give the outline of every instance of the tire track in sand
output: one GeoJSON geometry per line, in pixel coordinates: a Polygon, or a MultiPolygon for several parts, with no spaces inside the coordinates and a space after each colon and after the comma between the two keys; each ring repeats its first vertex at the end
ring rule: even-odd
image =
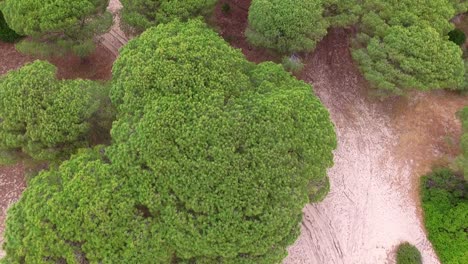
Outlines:
{"type": "MultiPolygon", "coordinates": [[[[404,240],[417,246],[423,255],[424,263],[439,263],[432,247],[426,236],[422,222],[417,195],[417,177],[428,170],[441,151],[435,150],[448,127],[459,127],[454,114],[464,104],[468,104],[466,98],[459,99],[447,98],[452,95],[427,93],[417,93],[409,98],[391,98],[384,101],[372,100],[366,95],[367,85],[353,61],[349,50],[349,39],[350,33],[343,29],[331,29],[328,35],[306,59],[306,65],[301,79],[314,85],[315,91],[330,111],[335,124],[339,143],[335,155],[335,166],[329,170],[332,191],[322,203],[307,205],[304,209],[304,216],[301,235],[294,245],[289,248],[289,257],[283,262],[287,264],[310,263],[357,264],[394,263],[394,252],[397,245],[404,240]],[[444,106],[446,118],[442,122],[424,123],[425,116],[413,115],[419,105],[422,113],[442,99],[450,100],[450,104],[444,106]],[[431,125],[444,126],[439,134],[436,130],[431,131],[431,125]],[[421,128],[425,125],[429,127],[426,131],[421,128]],[[401,141],[409,136],[411,140],[401,141]],[[421,142],[416,138],[425,138],[421,142]]],[[[432,109],[437,114],[440,109],[432,109]]]]}

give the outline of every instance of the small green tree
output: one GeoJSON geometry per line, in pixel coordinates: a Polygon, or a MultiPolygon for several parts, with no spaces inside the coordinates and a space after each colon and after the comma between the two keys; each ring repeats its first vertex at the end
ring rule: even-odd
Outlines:
{"type": "Polygon", "coordinates": [[[96,35],[104,32],[108,29],[112,22],[112,18],[111,14],[105,11],[108,0],[76,0],[72,1],[66,0],[4,0],[1,5],[5,19],[10,27],[19,34],[31,37],[17,45],[19,50],[27,53],[45,55],[60,55],[66,52],[72,52],[79,56],[84,57],[90,54],[94,49],[93,39],[96,35]]]}
{"type": "Polygon", "coordinates": [[[197,16],[205,16],[211,13],[217,1],[218,0],[122,0],[123,9],[122,16],[123,20],[138,31],[143,31],[148,28],[162,23],[166,23],[176,19],[184,21],[197,16]]]}
{"type": "Polygon", "coordinates": [[[442,38],[436,30],[430,27],[411,26],[406,28],[401,26],[392,26],[387,31],[384,37],[375,36],[369,40],[366,48],[357,49],[353,53],[353,57],[358,61],[366,79],[375,87],[386,93],[403,94],[405,90],[410,89],[428,90],[445,88],[458,89],[462,89],[464,82],[464,66],[461,49],[454,43],[442,38]]]}
{"type": "Polygon", "coordinates": [[[406,242],[399,245],[397,251],[397,264],[422,264],[422,258],[421,254],[418,249],[414,246],[407,242],[406,242]]]}
{"type": "Polygon", "coordinates": [[[57,80],[55,76],[56,68],[47,62],[36,61],[16,71],[11,72],[0,78],[0,149],[4,155],[15,154],[22,152],[37,160],[52,160],[65,157],[78,147],[86,146],[86,137],[89,127],[88,120],[97,108],[97,103],[92,100],[91,91],[97,84],[91,81],[77,80],[57,80]]]}
{"type": "Polygon", "coordinates": [[[299,0],[291,0],[287,1],[281,0],[253,0],[249,10],[249,25],[246,31],[247,38],[252,44],[276,50],[281,53],[285,54],[303,51],[310,51],[314,49],[317,42],[321,40],[327,33],[328,22],[323,16],[324,10],[322,0],[311,0],[307,1],[299,0]]]}

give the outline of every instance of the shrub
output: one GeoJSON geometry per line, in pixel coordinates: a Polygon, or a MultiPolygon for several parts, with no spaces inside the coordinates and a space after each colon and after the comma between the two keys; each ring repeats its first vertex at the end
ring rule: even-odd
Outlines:
{"type": "Polygon", "coordinates": [[[418,249],[414,246],[407,242],[400,244],[397,250],[397,264],[422,264],[422,259],[421,254],[418,249]]]}
{"type": "Polygon", "coordinates": [[[457,175],[448,169],[438,169],[423,177],[421,181],[421,196],[424,213],[424,221],[426,229],[428,232],[428,237],[432,244],[442,263],[458,264],[468,263],[468,236],[466,232],[468,228],[468,215],[467,182],[461,177],[457,175]]]}
{"type": "Polygon", "coordinates": [[[448,33],[449,39],[451,41],[460,46],[460,45],[464,44],[466,40],[466,36],[464,32],[462,30],[458,29],[454,29],[448,33]]]}
{"type": "Polygon", "coordinates": [[[16,71],[12,71],[0,78],[0,150],[12,154],[22,152],[38,160],[52,160],[65,158],[78,147],[87,146],[86,137],[89,127],[89,119],[97,108],[97,103],[93,100],[91,92],[98,85],[94,82],[81,80],[59,80],[55,78],[56,68],[47,62],[36,61],[16,71]]]}
{"type": "Polygon", "coordinates": [[[283,54],[287,54],[304,51],[310,51],[314,49],[317,42],[321,40],[326,34],[328,25],[327,21],[322,17],[323,9],[322,0],[312,0],[308,1],[298,0],[285,1],[281,0],[253,0],[250,7],[248,17],[249,25],[246,31],[246,37],[253,45],[260,46],[275,50],[283,54]]]}
{"type": "Polygon", "coordinates": [[[377,36],[370,38],[367,47],[354,50],[353,55],[354,59],[359,63],[365,78],[376,88],[389,94],[404,94],[406,90],[412,89],[429,90],[446,88],[455,89],[463,89],[465,69],[461,49],[453,43],[443,39],[435,29],[428,27],[411,26],[411,27],[394,26],[389,28],[383,38],[377,36]]]}
{"type": "Polygon", "coordinates": [[[6,42],[14,42],[19,39],[22,37],[16,33],[16,32],[9,28],[5,20],[4,19],[2,12],[0,10],[0,40],[6,42]]]}
{"type": "Polygon", "coordinates": [[[79,153],[58,169],[45,172],[33,179],[20,201],[9,212],[5,237],[6,261],[31,263],[43,261],[75,263],[85,259],[91,263],[279,263],[287,254],[286,247],[294,242],[299,233],[303,206],[316,194],[324,196],[327,180],[326,171],[332,164],[336,138],[328,112],[313,94],[309,85],[295,79],[278,65],[268,62],[257,65],[247,61],[239,50],[233,49],[216,34],[200,21],[191,21],[187,23],[173,22],[149,29],[138,38],[129,42],[114,65],[111,97],[118,111],[112,130],[112,146],[79,153]]]}
{"type": "Polygon", "coordinates": [[[230,7],[229,3],[223,3],[221,9],[223,12],[224,13],[229,13],[231,9],[231,5],[230,7]]]}
{"type": "Polygon", "coordinates": [[[293,55],[291,56],[287,56],[283,57],[282,64],[285,70],[286,70],[293,73],[297,73],[301,72],[304,67],[304,64],[299,57],[293,55]]]}
{"type": "Polygon", "coordinates": [[[183,21],[199,16],[205,16],[211,13],[217,1],[218,0],[176,0],[178,1],[170,0],[121,0],[123,7],[122,16],[123,21],[137,30],[141,32],[148,28],[162,23],[166,23],[176,19],[183,21]]]}

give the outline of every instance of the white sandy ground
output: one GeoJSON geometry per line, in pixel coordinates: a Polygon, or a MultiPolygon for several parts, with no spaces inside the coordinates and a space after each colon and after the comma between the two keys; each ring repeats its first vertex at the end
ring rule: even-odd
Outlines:
{"type": "MultiPolygon", "coordinates": [[[[408,117],[410,111],[426,111],[438,106],[442,109],[432,109],[436,114],[430,118],[442,120],[442,133],[461,127],[454,114],[462,105],[468,105],[467,97],[460,99],[455,96],[456,104],[438,105],[437,101],[431,102],[427,97],[438,99],[445,98],[446,94],[438,95],[419,93],[406,99],[408,108],[394,116],[386,103],[369,101],[364,91],[367,85],[353,64],[348,46],[347,33],[343,30],[332,30],[326,38],[309,58],[304,79],[315,86],[316,93],[330,111],[335,124],[339,142],[334,158],[335,166],[328,171],[331,182],[331,191],[323,202],[306,206],[303,211],[304,215],[301,235],[294,245],[289,248],[289,255],[283,263],[288,264],[366,264],[395,263],[395,249],[399,243],[407,241],[415,245],[421,251],[424,264],[435,264],[439,263],[431,244],[426,237],[421,215],[417,186],[421,172],[419,164],[436,159],[442,154],[431,144],[432,138],[439,137],[435,130],[419,128],[418,116],[408,117]],[[428,139],[423,138],[428,133],[428,139]]],[[[425,171],[432,165],[427,164],[425,171]]]]}

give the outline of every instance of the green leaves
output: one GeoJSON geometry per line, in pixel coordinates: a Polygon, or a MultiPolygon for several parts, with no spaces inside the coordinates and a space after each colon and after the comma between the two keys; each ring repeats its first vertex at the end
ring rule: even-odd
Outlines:
{"type": "Polygon", "coordinates": [[[65,52],[74,52],[76,55],[84,57],[94,50],[94,45],[90,49],[89,45],[94,36],[107,30],[110,26],[112,22],[112,16],[105,11],[108,0],[77,0],[73,1],[63,0],[5,0],[2,4],[2,10],[6,20],[11,28],[19,34],[32,37],[26,42],[41,43],[45,42],[49,45],[41,45],[39,50],[28,48],[23,46],[23,51],[27,51],[34,54],[61,54],[65,52]],[[43,51],[45,48],[47,52],[43,51]]]}
{"type": "Polygon", "coordinates": [[[449,88],[456,89],[463,86],[464,78],[464,66],[462,58],[462,51],[453,43],[442,38],[433,28],[427,27],[420,27],[414,26],[406,28],[399,26],[393,26],[388,29],[384,38],[375,37],[370,40],[366,48],[358,50],[353,53],[354,58],[358,61],[367,79],[376,87],[391,93],[402,94],[405,89],[414,89],[427,90],[445,88],[449,88]]]}
{"type": "Polygon", "coordinates": [[[46,62],[37,61],[23,67],[19,70],[11,72],[0,78],[0,150],[5,151],[22,151],[37,160],[53,160],[66,157],[76,148],[80,146],[86,146],[85,136],[89,129],[88,120],[97,109],[97,104],[92,98],[91,89],[98,85],[93,82],[81,80],[68,80],[60,81],[56,79],[54,66],[46,62]]]}
{"type": "Polygon", "coordinates": [[[456,175],[448,169],[440,169],[422,178],[421,189],[422,203],[424,211],[424,219],[426,228],[428,231],[428,237],[435,249],[442,263],[459,264],[464,263],[468,261],[468,236],[466,232],[468,226],[467,222],[468,216],[467,183],[463,178],[456,175]]]}
{"type": "Polygon", "coordinates": [[[464,66],[461,49],[448,40],[446,35],[454,26],[448,21],[456,14],[453,6],[448,0],[426,1],[422,4],[414,1],[393,1],[367,0],[364,5],[365,12],[362,17],[360,26],[362,33],[358,35],[353,56],[357,60],[366,79],[384,95],[393,94],[404,94],[406,90],[412,89],[427,90],[447,88],[457,90],[464,89],[464,66]]]}
{"type": "Polygon", "coordinates": [[[284,54],[305,51],[310,51],[314,49],[316,44],[327,32],[328,23],[323,17],[323,10],[322,0],[311,0],[307,1],[297,0],[286,1],[278,0],[253,0],[249,10],[249,26],[246,32],[247,39],[254,45],[261,46],[272,49],[284,54]]]}
{"type": "Polygon", "coordinates": [[[217,1],[215,0],[122,0],[122,4],[124,8],[122,13],[122,17],[124,21],[139,31],[143,31],[148,28],[163,23],[167,23],[177,19],[183,21],[199,16],[204,16],[210,13],[217,1]]]}

